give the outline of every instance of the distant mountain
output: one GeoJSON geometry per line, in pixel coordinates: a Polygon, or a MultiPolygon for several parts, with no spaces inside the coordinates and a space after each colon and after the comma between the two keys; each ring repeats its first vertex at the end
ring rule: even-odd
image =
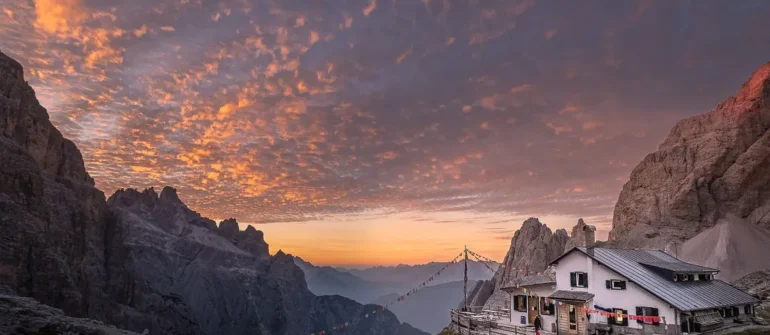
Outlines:
{"type": "MultiPolygon", "coordinates": [[[[429,333],[434,334],[439,332],[450,323],[450,310],[457,307],[457,302],[462,300],[463,296],[463,281],[461,280],[422,288],[404,300],[388,307],[400,320],[429,333]]],[[[401,295],[393,293],[381,297],[373,302],[375,304],[387,304],[397,299],[401,295]]],[[[468,290],[475,285],[476,281],[468,281],[468,290]]]]}
{"type": "Polygon", "coordinates": [[[306,261],[299,257],[295,257],[294,262],[304,273],[308,288],[312,292],[317,295],[340,295],[352,299],[361,303],[369,303],[386,293],[407,290],[403,285],[388,285],[381,283],[375,283],[364,280],[350,273],[327,266],[316,266],[306,261]]]}
{"type": "MultiPolygon", "coordinates": [[[[388,305],[396,301],[401,295],[414,289],[433,276],[433,280],[403,301],[394,304],[388,307],[399,319],[403,317],[413,321],[408,324],[431,333],[437,333],[449,323],[449,310],[457,306],[457,302],[462,299],[462,283],[464,266],[462,262],[452,264],[437,277],[433,275],[448,264],[435,262],[413,266],[403,265],[386,267],[382,266],[356,270],[348,270],[322,266],[316,266],[296,256],[293,261],[304,271],[309,291],[317,295],[340,295],[364,303],[372,303],[378,305],[388,305]]],[[[468,261],[469,293],[476,280],[492,279],[493,272],[481,263],[474,261],[468,261]]],[[[498,268],[498,264],[489,264],[494,269],[498,268]]]]}
{"type": "MultiPolygon", "coordinates": [[[[396,284],[411,288],[420,284],[446,265],[446,262],[433,262],[425,264],[415,265],[380,266],[362,269],[350,269],[346,271],[364,280],[371,282],[389,284],[396,284]]],[[[488,263],[489,268],[482,263],[472,260],[468,260],[468,278],[473,281],[490,279],[495,273],[488,268],[496,270],[500,264],[496,263],[488,263]]],[[[441,276],[435,278],[429,285],[436,285],[455,281],[463,279],[464,266],[462,261],[451,265],[443,272],[441,276]]]]}

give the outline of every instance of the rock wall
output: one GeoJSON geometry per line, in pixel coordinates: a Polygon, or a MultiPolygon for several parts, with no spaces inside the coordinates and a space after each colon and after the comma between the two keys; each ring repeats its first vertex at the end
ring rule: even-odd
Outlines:
{"type": "Polygon", "coordinates": [[[611,243],[617,246],[663,248],[669,247],[672,242],[680,243],[715,225],[718,220],[731,214],[764,228],[770,228],[770,147],[770,62],[757,69],[736,95],[719,104],[714,111],[685,119],[677,123],[657,151],[648,155],[632,172],[629,180],[624,186],[615,207],[612,230],[609,237],[611,243]]]}
{"type": "Polygon", "coordinates": [[[38,102],[31,87],[24,80],[22,67],[15,61],[0,52],[0,214],[0,284],[6,284],[22,295],[32,297],[43,303],[59,307],[76,316],[108,320],[116,300],[110,300],[107,282],[112,278],[122,275],[119,268],[112,267],[113,261],[109,252],[113,246],[104,239],[110,228],[111,217],[102,192],[95,188],[93,181],[85,170],[81,154],[72,142],[63,138],[61,134],[49,121],[47,112],[38,102]]]}

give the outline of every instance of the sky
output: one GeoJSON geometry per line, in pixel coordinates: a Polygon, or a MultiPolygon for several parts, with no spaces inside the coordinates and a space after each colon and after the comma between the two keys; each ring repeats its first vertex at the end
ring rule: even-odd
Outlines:
{"type": "Polygon", "coordinates": [[[488,258],[502,260],[515,230],[529,217],[538,217],[553,229],[569,229],[581,216],[605,238],[611,227],[614,204],[633,167],[657,147],[677,120],[708,111],[736,92],[755,68],[770,60],[770,1],[690,1],[378,0],[230,1],[188,0],[0,0],[0,50],[18,60],[55,126],[78,145],[91,175],[107,196],[120,188],[174,187],[189,207],[217,220],[231,217],[264,231],[272,253],[280,249],[315,263],[345,266],[412,264],[452,259],[465,245],[488,258]]]}

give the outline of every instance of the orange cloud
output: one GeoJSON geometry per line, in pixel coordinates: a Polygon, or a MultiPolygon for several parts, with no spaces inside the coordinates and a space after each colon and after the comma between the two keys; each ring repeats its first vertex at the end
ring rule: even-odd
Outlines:
{"type": "Polygon", "coordinates": [[[134,30],[134,33],[136,37],[141,37],[145,35],[148,31],[148,29],[146,25],[143,25],[139,28],[134,30]]]}
{"type": "Polygon", "coordinates": [[[571,113],[577,112],[579,110],[577,106],[573,105],[567,105],[560,110],[559,110],[558,114],[562,114],[571,113]]]}
{"type": "Polygon", "coordinates": [[[521,85],[515,86],[510,89],[510,93],[516,94],[519,93],[526,92],[532,89],[532,85],[527,84],[523,84],[521,85]]]}
{"type": "Polygon", "coordinates": [[[401,64],[406,58],[412,54],[413,50],[413,46],[412,46],[400,55],[395,61],[396,64],[401,64]]]}
{"type": "Polygon", "coordinates": [[[62,37],[77,37],[80,33],[82,24],[90,17],[88,11],[79,0],[36,0],[35,7],[36,17],[35,26],[40,29],[49,34],[55,34],[62,37]]]}
{"type": "Polygon", "coordinates": [[[557,122],[549,122],[545,125],[549,128],[553,130],[556,135],[560,135],[561,133],[565,133],[572,132],[573,130],[571,126],[557,122]]]}
{"type": "Polygon", "coordinates": [[[369,4],[366,8],[363,9],[363,13],[365,16],[369,16],[373,10],[374,11],[376,8],[376,4],[377,6],[376,0],[371,0],[369,4]]]}
{"type": "Polygon", "coordinates": [[[177,30],[172,26],[162,26],[159,28],[163,31],[169,32],[173,32],[177,30]]]}

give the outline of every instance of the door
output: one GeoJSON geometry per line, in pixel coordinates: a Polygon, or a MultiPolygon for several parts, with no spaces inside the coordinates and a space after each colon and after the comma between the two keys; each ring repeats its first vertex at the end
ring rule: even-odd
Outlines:
{"type": "Polygon", "coordinates": [[[540,313],[538,313],[540,306],[540,299],[537,297],[531,296],[527,298],[528,302],[528,324],[533,325],[534,325],[534,323],[535,317],[540,313]]]}

